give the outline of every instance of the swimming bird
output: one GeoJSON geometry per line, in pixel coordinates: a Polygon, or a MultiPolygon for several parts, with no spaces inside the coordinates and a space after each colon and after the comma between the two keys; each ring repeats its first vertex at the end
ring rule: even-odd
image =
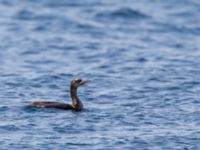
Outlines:
{"type": "Polygon", "coordinates": [[[59,102],[42,101],[37,101],[32,103],[31,106],[38,107],[55,108],[68,110],[81,111],[83,108],[83,104],[79,98],[78,98],[77,94],[77,90],[79,86],[84,85],[84,84],[89,82],[89,80],[75,79],[71,81],[70,90],[70,95],[72,100],[72,104],[61,103],[59,102]]]}

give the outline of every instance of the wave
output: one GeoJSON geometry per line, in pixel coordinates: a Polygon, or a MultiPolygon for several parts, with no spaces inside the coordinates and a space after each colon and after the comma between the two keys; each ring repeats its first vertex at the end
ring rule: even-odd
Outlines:
{"type": "Polygon", "coordinates": [[[37,14],[32,11],[24,9],[19,11],[18,11],[14,17],[15,18],[21,20],[53,20],[58,19],[55,15],[49,14],[37,14]]]}
{"type": "Polygon", "coordinates": [[[107,11],[101,12],[96,14],[96,18],[102,18],[117,19],[127,19],[131,20],[134,19],[132,20],[137,19],[144,19],[149,18],[149,16],[145,14],[140,12],[141,11],[130,9],[132,8],[125,7],[124,8],[120,8],[116,10],[111,11],[107,11]]]}

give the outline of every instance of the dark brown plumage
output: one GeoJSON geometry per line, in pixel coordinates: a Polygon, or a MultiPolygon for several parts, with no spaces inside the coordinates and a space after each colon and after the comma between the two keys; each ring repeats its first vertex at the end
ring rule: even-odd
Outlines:
{"type": "Polygon", "coordinates": [[[90,81],[87,80],[77,79],[71,81],[70,90],[71,100],[72,98],[72,104],[68,104],[56,102],[42,101],[37,101],[32,103],[31,106],[38,107],[55,108],[69,110],[81,111],[83,109],[83,105],[81,101],[79,99],[77,95],[77,90],[79,86],[84,84],[90,81]]]}

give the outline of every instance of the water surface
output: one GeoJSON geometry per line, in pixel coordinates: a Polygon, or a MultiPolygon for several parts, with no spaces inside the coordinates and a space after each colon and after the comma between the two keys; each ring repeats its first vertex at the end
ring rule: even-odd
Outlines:
{"type": "Polygon", "coordinates": [[[154,0],[143,0],[139,1],[133,0],[122,1],[116,0],[105,1],[89,0],[84,1],[78,0],[71,2],[63,0],[58,1],[50,0],[40,0],[14,1],[0,0],[0,103],[0,111],[1,115],[0,124],[0,144],[2,150],[21,149],[81,149],[85,150],[92,149],[111,149],[152,149],[175,149],[179,150],[200,149],[200,83],[199,79],[200,69],[200,44],[200,21],[199,17],[200,3],[196,0],[170,0],[166,1],[154,0]],[[79,96],[85,107],[84,111],[78,112],[39,108],[25,107],[33,101],[40,100],[47,101],[51,100],[70,103],[69,92],[69,84],[71,80],[78,77],[93,80],[89,85],[79,88],[79,96]]]}

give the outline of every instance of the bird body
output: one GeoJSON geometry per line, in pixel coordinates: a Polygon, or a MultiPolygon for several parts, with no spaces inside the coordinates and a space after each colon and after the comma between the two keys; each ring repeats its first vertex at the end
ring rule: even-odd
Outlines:
{"type": "Polygon", "coordinates": [[[90,81],[87,80],[77,79],[71,81],[70,90],[70,95],[72,100],[72,104],[61,103],[59,102],[43,101],[37,101],[32,103],[31,106],[36,107],[40,107],[53,108],[69,110],[80,111],[83,109],[83,104],[80,100],[77,95],[77,90],[79,86],[84,84],[90,81]]]}

